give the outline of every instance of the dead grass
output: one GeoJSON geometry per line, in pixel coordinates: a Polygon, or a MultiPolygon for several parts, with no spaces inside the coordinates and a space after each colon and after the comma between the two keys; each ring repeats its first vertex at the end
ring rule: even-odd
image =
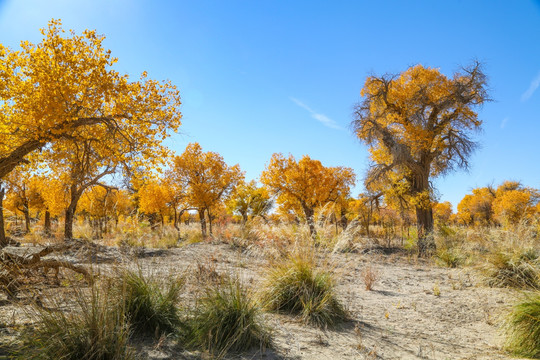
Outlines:
{"type": "Polygon", "coordinates": [[[364,283],[365,287],[365,289],[369,291],[373,290],[375,284],[379,281],[380,275],[379,271],[370,264],[363,269],[360,275],[364,283]]]}

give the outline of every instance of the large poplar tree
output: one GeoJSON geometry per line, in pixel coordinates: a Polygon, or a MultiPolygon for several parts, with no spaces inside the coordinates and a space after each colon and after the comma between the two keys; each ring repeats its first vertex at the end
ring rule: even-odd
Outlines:
{"type": "Polygon", "coordinates": [[[457,168],[467,168],[469,164],[469,157],[477,145],[471,135],[480,129],[482,121],[478,119],[476,109],[490,99],[487,93],[487,80],[480,63],[476,62],[470,66],[463,68],[451,77],[447,77],[437,69],[416,65],[399,74],[368,77],[361,92],[363,99],[355,108],[352,126],[357,136],[369,146],[372,163],[367,176],[367,186],[374,182],[395,181],[397,173],[399,180],[407,185],[416,211],[419,238],[418,245],[420,254],[424,255],[435,245],[428,234],[433,230],[432,197],[431,179],[457,168]]]}

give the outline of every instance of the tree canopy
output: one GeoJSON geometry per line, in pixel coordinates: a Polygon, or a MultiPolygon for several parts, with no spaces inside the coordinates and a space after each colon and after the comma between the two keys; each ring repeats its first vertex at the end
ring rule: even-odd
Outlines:
{"type": "Polygon", "coordinates": [[[166,150],[160,144],[170,130],[176,131],[180,125],[180,98],[178,90],[169,82],[159,82],[147,78],[147,73],[143,72],[139,80],[134,81],[112,69],[117,59],[111,56],[111,51],[103,48],[102,43],[105,37],[87,29],[80,36],[71,31],[67,37],[59,20],[52,20],[47,29],[41,29],[44,39],[36,45],[24,40],[19,51],[15,51],[0,45],[0,180],[7,175],[31,153],[59,140],[98,141],[106,134],[123,140],[123,145],[135,150],[130,153],[142,156],[131,159],[143,163],[153,162],[161,157],[166,150]]]}
{"type": "Polygon", "coordinates": [[[355,174],[351,168],[343,167],[324,167],[320,161],[311,159],[307,154],[298,161],[291,155],[286,159],[282,154],[275,153],[261,176],[261,182],[267,186],[273,195],[277,196],[278,203],[303,211],[306,220],[310,228],[310,232],[312,236],[316,235],[314,220],[314,213],[316,207],[323,206],[330,201],[335,202],[343,197],[347,197],[355,181],[355,174]]]}

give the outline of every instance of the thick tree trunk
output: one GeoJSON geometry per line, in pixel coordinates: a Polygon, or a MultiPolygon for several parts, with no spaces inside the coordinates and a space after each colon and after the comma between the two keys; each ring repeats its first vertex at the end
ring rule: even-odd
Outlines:
{"type": "Polygon", "coordinates": [[[435,245],[432,232],[433,232],[433,217],[431,208],[416,208],[417,223],[418,237],[418,248],[420,256],[427,256],[435,250],[435,245]]]}
{"type": "Polygon", "coordinates": [[[45,212],[44,227],[44,231],[46,236],[50,236],[51,234],[51,218],[50,213],[47,209],[45,212]]]}
{"type": "Polygon", "coordinates": [[[24,204],[23,203],[23,207],[22,211],[24,215],[25,221],[25,231],[26,233],[30,233],[30,214],[29,210],[28,203],[26,200],[24,204]]]}
{"type": "Polygon", "coordinates": [[[316,240],[317,234],[314,219],[314,209],[311,208],[305,205],[303,205],[303,210],[306,217],[306,220],[309,227],[311,237],[316,240]]]}
{"type": "Polygon", "coordinates": [[[213,235],[212,221],[213,219],[209,209],[207,208],[208,219],[209,223],[209,234],[212,235],[213,235]]]}
{"type": "Polygon", "coordinates": [[[173,207],[174,211],[174,219],[173,224],[175,229],[179,232],[180,232],[180,229],[178,223],[178,215],[176,207],[173,207]]]}
{"type": "Polygon", "coordinates": [[[371,219],[371,215],[369,214],[365,216],[364,215],[362,223],[366,233],[366,235],[369,239],[370,233],[369,227],[370,225],[371,219]]]}
{"type": "Polygon", "coordinates": [[[200,209],[198,210],[200,221],[201,227],[201,231],[203,239],[206,239],[207,235],[206,226],[205,213],[205,209],[200,209]]]}
{"type": "MultiPolygon", "coordinates": [[[[418,246],[419,256],[423,257],[428,256],[435,250],[435,245],[432,232],[433,232],[433,215],[430,202],[425,204],[420,203],[416,208],[417,227],[418,237],[418,246]]],[[[429,167],[425,167],[428,169],[424,173],[417,176],[413,185],[414,193],[419,194],[426,191],[429,191],[429,167]]]]}
{"type": "Polygon", "coordinates": [[[5,235],[4,221],[3,210],[3,202],[5,191],[5,190],[0,184],[0,248],[7,246],[7,239],[5,235]]]}
{"type": "Polygon", "coordinates": [[[72,185],[70,191],[71,198],[68,207],[65,212],[65,223],[64,236],[64,240],[68,240],[73,239],[73,223],[78,202],[82,194],[81,189],[77,189],[76,185],[72,185]]]}
{"type": "Polygon", "coordinates": [[[73,239],[73,225],[75,209],[73,207],[69,206],[68,207],[65,212],[65,219],[64,236],[64,240],[68,240],[73,239]]]}
{"type": "Polygon", "coordinates": [[[148,215],[148,219],[150,226],[151,230],[156,231],[157,227],[158,227],[157,220],[157,215],[154,213],[152,213],[148,215]]]}
{"type": "Polygon", "coordinates": [[[346,213],[343,208],[340,213],[340,219],[339,223],[343,231],[344,231],[347,229],[348,225],[348,220],[346,216],[346,213]]]}
{"type": "Polygon", "coordinates": [[[35,140],[30,140],[15,149],[8,155],[0,158],[0,179],[1,179],[8,175],[14,168],[20,164],[28,161],[24,159],[25,156],[34,151],[43,147],[46,143],[45,141],[35,140]]]}
{"type": "Polygon", "coordinates": [[[66,209],[65,214],[65,219],[64,236],[64,240],[68,240],[73,239],[73,223],[75,210],[71,205],[66,209]]]}

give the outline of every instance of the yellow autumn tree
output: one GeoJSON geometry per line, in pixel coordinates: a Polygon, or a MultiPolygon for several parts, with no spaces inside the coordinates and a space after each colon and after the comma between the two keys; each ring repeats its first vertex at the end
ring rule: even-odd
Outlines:
{"type": "Polygon", "coordinates": [[[490,226],[493,222],[493,202],[495,199],[495,190],[490,187],[484,187],[482,188],[476,188],[472,190],[472,194],[465,195],[458,205],[458,219],[462,224],[477,226],[490,226]]]}
{"type": "Polygon", "coordinates": [[[45,213],[44,218],[44,231],[47,236],[51,233],[51,219],[56,219],[65,212],[68,203],[66,189],[64,185],[59,178],[43,176],[39,176],[39,181],[40,193],[43,200],[43,209],[45,213]]]}
{"type": "Polygon", "coordinates": [[[340,167],[324,167],[320,161],[311,159],[307,154],[298,161],[291,155],[287,158],[279,153],[273,153],[269,163],[261,175],[261,181],[277,199],[278,204],[288,204],[293,208],[301,209],[309,227],[311,236],[315,238],[317,234],[315,226],[314,215],[316,207],[325,205],[329,202],[334,202],[343,197],[347,198],[355,181],[355,176],[352,168],[340,167]]]}
{"type": "Polygon", "coordinates": [[[358,219],[368,237],[370,236],[370,225],[374,220],[377,216],[377,212],[380,207],[382,193],[365,192],[367,193],[362,193],[355,199],[351,199],[350,202],[351,215],[354,219],[358,219]]]}
{"type": "Polygon", "coordinates": [[[437,203],[433,205],[433,214],[436,222],[440,224],[444,224],[444,225],[448,224],[453,213],[452,204],[448,201],[446,201],[441,203],[437,203]]]}
{"type": "Polygon", "coordinates": [[[173,189],[160,179],[152,179],[144,184],[138,191],[139,201],[139,210],[144,213],[147,214],[152,228],[155,228],[158,218],[162,227],[164,224],[164,218],[169,211],[174,195],[173,189]]]}
{"type": "Polygon", "coordinates": [[[495,198],[493,202],[493,213],[494,217],[497,221],[505,226],[509,226],[518,224],[521,221],[529,217],[535,213],[535,208],[539,200],[539,192],[535,189],[523,187],[519,182],[511,181],[504,181],[497,189],[495,193],[495,198]]]}
{"type": "Polygon", "coordinates": [[[213,152],[203,152],[201,146],[197,143],[190,143],[180,156],[175,156],[171,177],[186,193],[187,199],[187,203],[198,211],[201,225],[201,230],[203,237],[207,237],[206,226],[206,216],[208,216],[211,235],[212,233],[212,221],[213,217],[212,210],[220,205],[220,203],[226,199],[237,184],[244,176],[238,165],[231,166],[227,165],[220,154],[213,152]]]}
{"type": "Polygon", "coordinates": [[[4,205],[5,209],[10,210],[12,213],[21,212],[24,218],[25,227],[24,232],[29,234],[30,230],[30,206],[39,201],[39,193],[35,182],[30,180],[32,176],[31,169],[27,166],[21,166],[15,171],[13,171],[4,179],[7,187],[7,198],[4,205]]]}
{"type": "Polygon", "coordinates": [[[420,254],[425,255],[434,245],[433,239],[427,235],[433,230],[432,200],[430,184],[431,179],[455,169],[467,167],[469,157],[475,147],[475,143],[471,138],[471,134],[480,128],[481,123],[474,109],[489,100],[486,87],[486,78],[479,63],[474,64],[455,73],[452,78],[445,76],[437,69],[416,65],[397,75],[372,76],[368,77],[361,92],[364,100],[356,106],[352,126],[357,136],[369,146],[370,157],[373,164],[368,173],[367,179],[383,179],[393,172],[400,174],[409,185],[410,194],[414,197],[419,238],[418,245],[420,254]]]}
{"type": "Polygon", "coordinates": [[[242,181],[237,185],[232,193],[230,198],[227,202],[227,210],[234,215],[239,215],[242,220],[242,225],[245,225],[249,219],[259,216],[265,219],[273,204],[267,189],[263,187],[258,187],[256,182],[253,180],[247,183],[242,181]]]}
{"type": "Polygon", "coordinates": [[[128,215],[132,208],[131,200],[126,190],[116,188],[108,186],[94,186],[84,193],[81,197],[79,207],[81,212],[89,220],[92,227],[93,236],[96,240],[102,238],[102,236],[110,231],[110,223],[112,219],[117,226],[119,217],[128,215]]]}
{"type": "Polygon", "coordinates": [[[87,29],[80,35],[72,33],[66,37],[59,20],[51,20],[48,28],[42,30],[43,40],[36,45],[26,41],[21,43],[21,50],[15,52],[0,45],[0,136],[10,141],[0,141],[0,179],[10,173],[17,165],[26,161],[26,155],[45,147],[51,160],[51,168],[69,167],[71,174],[86,174],[84,183],[75,178],[70,181],[70,204],[66,211],[65,238],[73,237],[70,228],[78,200],[86,188],[96,184],[99,179],[117,170],[117,165],[142,166],[153,165],[165,155],[166,151],[161,144],[171,131],[176,131],[180,125],[180,98],[178,90],[172,84],[148,79],[144,71],[139,80],[134,81],[112,69],[117,60],[101,45],[105,37],[87,29]],[[75,149],[91,157],[92,161],[73,161],[75,149]],[[88,172],[82,166],[91,165],[88,172]]]}

